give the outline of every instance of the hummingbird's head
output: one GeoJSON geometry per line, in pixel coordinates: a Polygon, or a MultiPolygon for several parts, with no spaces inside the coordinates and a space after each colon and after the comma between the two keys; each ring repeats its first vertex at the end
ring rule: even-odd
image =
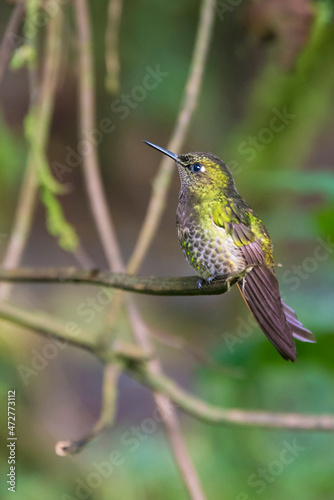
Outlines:
{"type": "Polygon", "coordinates": [[[210,153],[194,152],[179,155],[146,141],[142,141],[173,159],[177,165],[181,183],[181,190],[186,190],[198,197],[213,197],[225,191],[229,192],[235,190],[235,184],[231,173],[226,165],[219,157],[215,156],[210,153]]]}

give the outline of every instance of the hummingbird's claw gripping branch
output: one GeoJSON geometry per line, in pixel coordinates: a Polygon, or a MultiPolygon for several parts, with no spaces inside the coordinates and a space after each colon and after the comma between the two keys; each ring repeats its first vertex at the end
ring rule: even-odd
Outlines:
{"type": "Polygon", "coordinates": [[[264,266],[264,264],[253,264],[247,266],[241,271],[229,275],[213,276],[206,278],[199,278],[197,281],[197,286],[199,290],[202,290],[204,284],[210,286],[215,280],[219,282],[220,281],[224,281],[226,284],[226,291],[230,291],[232,285],[239,281],[244,282],[244,279],[249,272],[255,267],[259,266],[264,266]]]}
{"type": "Polygon", "coordinates": [[[217,278],[213,277],[210,277],[205,279],[203,278],[199,278],[197,281],[197,286],[199,290],[201,290],[203,285],[203,284],[207,284],[208,286],[217,278]]]}

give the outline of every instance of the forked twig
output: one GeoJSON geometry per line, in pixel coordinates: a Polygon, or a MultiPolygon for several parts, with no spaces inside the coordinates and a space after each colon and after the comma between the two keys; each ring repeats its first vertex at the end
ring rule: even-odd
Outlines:
{"type": "Polygon", "coordinates": [[[141,276],[129,275],[121,273],[103,272],[96,270],[87,270],[68,267],[70,268],[19,268],[11,270],[4,270],[0,269],[0,281],[27,283],[44,283],[67,284],[89,284],[95,286],[103,286],[125,291],[149,295],[176,296],[211,295],[215,295],[225,293],[230,289],[231,285],[238,281],[238,275],[235,276],[233,281],[227,282],[223,277],[215,280],[208,284],[204,283],[199,289],[197,284],[198,280],[196,276],[168,278],[145,276],[141,276]]]}

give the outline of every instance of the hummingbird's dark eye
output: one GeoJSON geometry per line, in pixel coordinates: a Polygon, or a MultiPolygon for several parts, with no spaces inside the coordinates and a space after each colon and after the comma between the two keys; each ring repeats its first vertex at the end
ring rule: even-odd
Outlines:
{"type": "Polygon", "coordinates": [[[198,163],[194,163],[191,167],[191,171],[195,173],[202,171],[206,170],[204,169],[206,168],[198,163]]]}

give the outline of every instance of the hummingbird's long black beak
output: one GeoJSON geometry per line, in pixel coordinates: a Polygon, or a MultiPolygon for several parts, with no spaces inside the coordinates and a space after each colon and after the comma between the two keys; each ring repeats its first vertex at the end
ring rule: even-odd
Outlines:
{"type": "Polygon", "coordinates": [[[153,148],[168,156],[178,163],[179,160],[178,155],[168,150],[154,144],[144,140],[141,142],[143,142],[153,148]]]}

